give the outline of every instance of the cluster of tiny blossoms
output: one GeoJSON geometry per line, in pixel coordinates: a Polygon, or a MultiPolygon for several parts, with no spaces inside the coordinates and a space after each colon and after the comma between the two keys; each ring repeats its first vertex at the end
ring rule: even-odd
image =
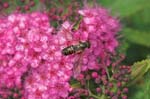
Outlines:
{"type": "MultiPolygon", "coordinates": [[[[24,95],[25,99],[49,99],[49,97],[52,97],[52,99],[58,99],[61,97],[67,97],[68,93],[69,87],[68,81],[71,75],[71,70],[73,66],[72,63],[73,58],[68,57],[70,56],[64,57],[61,53],[61,45],[62,40],[57,36],[52,36],[53,29],[49,24],[49,20],[46,14],[35,12],[34,13],[24,14],[12,14],[7,17],[3,18],[0,18],[0,73],[0,92],[3,93],[1,89],[1,88],[6,87],[11,89],[12,88],[16,86],[23,86],[24,90],[24,95]]],[[[2,97],[1,93],[0,97],[2,97]]]]}
{"type": "Polygon", "coordinates": [[[112,63],[111,62],[110,57],[115,53],[115,49],[118,45],[118,42],[116,38],[116,34],[119,30],[120,28],[118,20],[110,16],[107,10],[103,8],[99,7],[95,8],[85,8],[81,10],[78,11],[79,13],[82,17],[82,19],[80,23],[79,28],[74,34],[74,39],[77,39],[82,41],[86,41],[88,40],[91,44],[91,45],[90,49],[84,51],[83,58],[82,70],[84,71],[88,69],[93,70],[99,70],[101,67],[108,66],[112,63]]]}
{"type": "MultiPolygon", "coordinates": [[[[69,21],[63,22],[57,32],[55,28],[50,25],[48,16],[44,13],[37,12],[22,14],[15,13],[8,16],[9,17],[4,17],[0,18],[0,80],[0,98],[4,98],[3,96],[3,92],[2,88],[5,87],[8,89],[11,89],[16,87],[21,86],[23,92],[22,99],[64,99],[68,97],[70,91],[72,90],[70,86],[68,81],[69,81],[72,75],[72,70],[75,63],[78,57],[82,57],[80,63],[83,71],[89,70],[99,70],[105,66],[110,66],[111,62],[110,58],[113,53],[115,53],[115,49],[118,45],[118,42],[115,37],[119,29],[119,25],[116,19],[111,17],[105,9],[97,7],[98,8],[85,8],[78,11],[82,17],[79,23],[79,28],[73,31],[73,24],[69,21]],[[89,41],[91,45],[91,47],[84,50],[83,53],[64,56],[61,52],[63,48],[73,44],[79,44],[80,40],[84,42],[89,41]]],[[[10,96],[5,96],[6,99],[10,96]]]]}

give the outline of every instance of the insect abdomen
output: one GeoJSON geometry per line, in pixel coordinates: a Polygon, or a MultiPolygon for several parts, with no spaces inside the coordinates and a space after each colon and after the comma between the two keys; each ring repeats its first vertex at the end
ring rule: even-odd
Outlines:
{"type": "Polygon", "coordinates": [[[67,55],[75,53],[74,46],[72,45],[70,46],[69,46],[63,49],[62,52],[63,55],[67,55]]]}
{"type": "Polygon", "coordinates": [[[90,44],[87,40],[87,42],[80,42],[80,43],[76,45],[72,45],[67,47],[62,50],[62,54],[65,55],[69,55],[74,53],[78,53],[82,52],[85,48],[90,48],[90,44]]]}

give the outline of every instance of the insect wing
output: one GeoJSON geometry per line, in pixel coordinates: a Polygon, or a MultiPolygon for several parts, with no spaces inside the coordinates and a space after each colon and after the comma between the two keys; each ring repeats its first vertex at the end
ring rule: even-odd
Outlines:
{"type": "Polygon", "coordinates": [[[82,60],[82,55],[84,53],[82,53],[78,55],[77,54],[75,61],[73,69],[73,77],[76,78],[77,78],[77,77],[81,72],[81,68],[82,64],[81,66],[82,60]]]}

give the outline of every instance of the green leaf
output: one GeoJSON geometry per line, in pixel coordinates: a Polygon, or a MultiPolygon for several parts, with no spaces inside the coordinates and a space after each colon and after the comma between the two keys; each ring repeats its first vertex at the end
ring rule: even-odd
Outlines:
{"type": "Polygon", "coordinates": [[[148,47],[150,47],[150,33],[148,33],[141,31],[136,30],[128,28],[124,28],[126,29],[122,29],[124,30],[122,31],[125,36],[126,39],[134,43],[142,45],[148,47]]]}
{"type": "Polygon", "coordinates": [[[144,9],[148,7],[149,5],[148,1],[149,2],[148,0],[112,0],[115,2],[111,4],[113,5],[110,5],[111,9],[112,7],[112,11],[117,12],[119,12],[121,18],[122,17],[127,17],[138,12],[139,11],[144,9]]]}
{"type": "Polygon", "coordinates": [[[129,99],[150,99],[150,93],[149,95],[150,89],[150,78],[149,80],[150,76],[150,72],[149,72],[145,74],[141,80],[142,81],[140,81],[132,86],[129,87],[129,99]]]}
{"type": "Polygon", "coordinates": [[[136,82],[141,78],[142,78],[145,73],[149,70],[150,70],[150,59],[147,59],[140,62],[137,62],[132,65],[131,70],[132,71],[131,74],[131,83],[129,84],[134,84],[136,82]]]}

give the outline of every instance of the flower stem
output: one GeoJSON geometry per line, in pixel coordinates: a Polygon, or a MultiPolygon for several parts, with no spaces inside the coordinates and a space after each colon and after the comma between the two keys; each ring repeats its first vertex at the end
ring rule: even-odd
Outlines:
{"type": "Polygon", "coordinates": [[[87,84],[88,86],[89,97],[90,96],[91,96],[97,99],[106,99],[106,97],[104,95],[100,96],[100,97],[92,93],[90,89],[89,80],[87,84]]]}

